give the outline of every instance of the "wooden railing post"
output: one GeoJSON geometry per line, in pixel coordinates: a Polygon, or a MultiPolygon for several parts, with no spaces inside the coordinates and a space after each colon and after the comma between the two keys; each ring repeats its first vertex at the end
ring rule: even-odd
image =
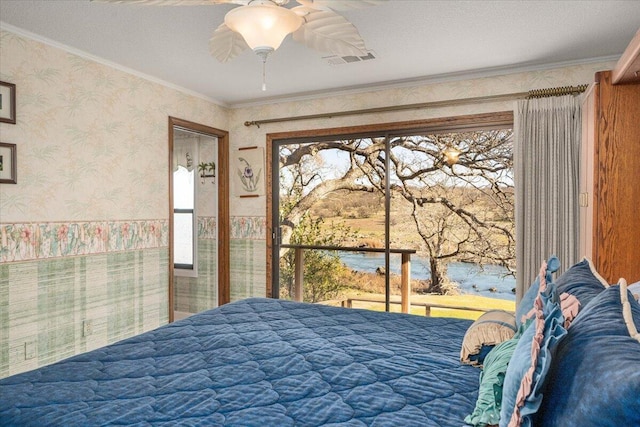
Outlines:
{"type": "MultiPolygon", "coordinates": [[[[286,248],[294,250],[294,287],[292,299],[296,301],[303,301],[303,294],[304,250],[344,251],[371,253],[385,253],[387,249],[383,248],[353,247],[330,246],[314,245],[298,245],[282,244],[279,248],[286,248]]],[[[411,290],[410,279],[410,258],[412,253],[416,253],[415,249],[390,249],[389,252],[393,254],[401,253],[402,257],[401,279],[402,299],[402,311],[408,313],[410,309],[410,296],[411,290]]],[[[351,301],[347,301],[347,306],[351,307],[351,301]]]]}
{"type": "Polygon", "coordinates": [[[410,297],[411,293],[410,276],[410,253],[403,252],[401,255],[401,309],[403,313],[410,313],[410,297]]]}
{"type": "Polygon", "coordinates": [[[295,265],[294,276],[294,300],[299,302],[303,302],[303,283],[304,261],[304,253],[302,248],[295,248],[294,261],[295,265]]]}

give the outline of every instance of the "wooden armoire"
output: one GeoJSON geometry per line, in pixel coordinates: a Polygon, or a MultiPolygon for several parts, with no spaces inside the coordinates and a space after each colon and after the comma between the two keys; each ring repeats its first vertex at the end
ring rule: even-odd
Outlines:
{"type": "Polygon", "coordinates": [[[588,89],[584,97],[580,179],[580,254],[592,259],[598,272],[610,283],[615,283],[623,276],[629,284],[640,280],[640,29],[613,70],[596,73],[595,80],[588,89]]]}

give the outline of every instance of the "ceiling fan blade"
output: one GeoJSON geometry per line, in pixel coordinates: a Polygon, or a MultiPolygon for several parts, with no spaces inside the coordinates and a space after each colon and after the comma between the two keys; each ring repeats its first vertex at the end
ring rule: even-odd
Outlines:
{"type": "Polygon", "coordinates": [[[229,3],[232,4],[246,5],[249,0],[89,0],[95,2],[109,3],[130,4],[159,5],[162,6],[188,6],[209,5],[229,3]]]}
{"type": "Polygon", "coordinates": [[[210,38],[209,46],[211,55],[221,62],[226,62],[234,58],[244,51],[250,48],[249,47],[241,35],[233,31],[223,23],[215,30],[211,39],[210,38]]]}
{"type": "Polygon", "coordinates": [[[388,0],[296,0],[299,4],[319,10],[330,10],[343,11],[378,5],[386,2],[388,0]]]}
{"type": "Polygon", "coordinates": [[[300,6],[292,9],[292,10],[302,16],[305,21],[299,29],[293,33],[293,39],[312,49],[327,52],[341,56],[353,55],[357,56],[366,55],[366,47],[364,42],[355,26],[342,16],[330,11],[325,11],[310,9],[304,6],[300,6]]]}

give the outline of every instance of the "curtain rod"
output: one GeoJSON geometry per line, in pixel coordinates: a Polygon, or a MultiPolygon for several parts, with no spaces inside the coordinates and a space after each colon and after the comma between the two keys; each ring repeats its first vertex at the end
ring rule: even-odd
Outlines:
{"type": "Polygon", "coordinates": [[[259,127],[263,124],[312,119],[340,117],[338,116],[359,115],[417,109],[445,107],[468,104],[526,99],[539,98],[572,94],[572,95],[579,94],[585,91],[588,85],[584,85],[560,87],[554,88],[533,90],[526,92],[522,92],[498,95],[490,95],[477,97],[429,102],[363,109],[342,111],[330,113],[320,113],[316,114],[269,119],[250,121],[245,121],[244,125],[248,127],[253,126],[259,127]]]}
{"type": "Polygon", "coordinates": [[[582,85],[574,86],[568,86],[553,88],[532,90],[528,92],[527,99],[541,98],[548,97],[568,95],[577,95],[583,93],[588,87],[587,83],[582,85]]]}

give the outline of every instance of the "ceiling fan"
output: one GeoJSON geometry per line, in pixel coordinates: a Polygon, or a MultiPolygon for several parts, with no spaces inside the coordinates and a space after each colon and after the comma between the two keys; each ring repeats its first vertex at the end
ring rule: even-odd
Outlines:
{"type": "Polygon", "coordinates": [[[112,3],[138,3],[158,5],[207,5],[227,3],[241,5],[227,13],[223,23],[215,30],[209,43],[210,53],[221,62],[227,62],[248,49],[252,49],[263,61],[263,90],[267,90],[264,81],[264,65],[269,54],[278,48],[287,35],[293,33],[293,39],[312,49],[330,53],[340,56],[367,56],[366,46],[356,27],[345,18],[336,12],[371,6],[382,3],[388,0],[295,0],[299,5],[292,8],[285,7],[290,0],[97,0],[112,3]]]}

